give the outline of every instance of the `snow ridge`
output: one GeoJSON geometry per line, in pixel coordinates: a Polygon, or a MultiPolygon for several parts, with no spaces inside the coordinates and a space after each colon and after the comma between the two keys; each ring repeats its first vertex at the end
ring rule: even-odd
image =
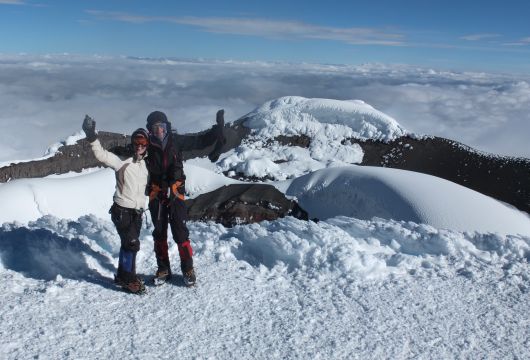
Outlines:
{"type": "Polygon", "coordinates": [[[294,96],[286,96],[267,102],[250,113],[244,116],[246,126],[253,129],[252,136],[240,146],[231,152],[222,156],[219,165],[221,171],[265,179],[282,180],[294,178],[322,168],[361,163],[364,155],[360,145],[349,142],[351,138],[384,140],[389,141],[408,133],[395,120],[360,100],[311,99],[294,96]],[[303,135],[311,139],[309,148],[305,148],[281,145],[275,142],[275,138],[281,135],[288,136],[303,135]]]}

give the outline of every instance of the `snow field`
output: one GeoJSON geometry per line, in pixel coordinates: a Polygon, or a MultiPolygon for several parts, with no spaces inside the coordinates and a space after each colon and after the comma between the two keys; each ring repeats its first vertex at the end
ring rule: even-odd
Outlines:
{"type": "MultiPolygon", "coordinates": [[[[4,224],[0,231],[2,277],[7,291],[2,294],[2,328],[0,354],[6,358],[32,357],[49,358],[120,358],[124,357],[243,358],[348,358],[453,357],[481,355],[494,358],[526,355],[529,318],[525,309],[528,302],[530,239],[526,237],[459,233],[406,222],[370,221],[341,217],[318,223],[306,222],[291,218],[228,229],[214,223],[190,223],[199,282],[197,288],[185,289],[179,275],[176,245],[170,243],[170,255],[176,277],[172,283],[156,288],[148,284],[148,295],[132,296],[115,289],[111,280],[119,249],[119,241],[111,223],[89,215],[70,222],[47,216],[26,225],[4,224]],[[27,262],[19,261],[28,251],[27,262]]],[[[138,257],[138,272],[147,278],[156,268],[149,229],[142,229],[142,247],[138,257]]]]}

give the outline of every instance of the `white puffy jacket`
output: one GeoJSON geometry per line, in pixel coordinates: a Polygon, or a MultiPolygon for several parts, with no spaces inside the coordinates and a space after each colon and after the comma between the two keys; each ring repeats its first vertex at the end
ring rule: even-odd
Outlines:
{"type": "Polygon", "coordinates": [[[114,154],[104,149],[97,138],[95,141],[91,143],[92,150],[96,158],[101,162],[115,170],[116,180],[116,190],[113,198],[114,202],[120,206],[127,208],[140,209],[146,208],[146,202],[147,198],[145,192],[148,179],[148,172],[144,158],[135,160],[133,157],[122,160],[114,154]]]}

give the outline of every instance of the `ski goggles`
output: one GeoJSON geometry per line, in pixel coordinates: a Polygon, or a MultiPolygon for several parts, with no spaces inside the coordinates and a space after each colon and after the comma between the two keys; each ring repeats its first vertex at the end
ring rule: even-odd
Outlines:
{"type": "Polygon", "coordinates": [[[167,131],[167,127],[166,123],[159,122],[152,125],[152,128],[153,132],[158,131],[156,130],[161,129],[165,132],[167,131]]]}
{"type": "Polygon", "coordinates": [[[144,137],[135,137],[133,140],[133,145],[136,147],[147,147],[148,143],[148,140],[144,137]]]}

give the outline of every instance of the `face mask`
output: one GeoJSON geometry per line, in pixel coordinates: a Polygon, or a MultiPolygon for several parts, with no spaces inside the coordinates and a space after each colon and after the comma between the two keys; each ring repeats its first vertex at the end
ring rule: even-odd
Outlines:
{"type": "Polygon", "coordinates": [[[163,140],[167,132],[167,124],[163,123],[157,123],[153,125],[152,128],[153,135],[155,135],[158,139],[163,140]]]}

